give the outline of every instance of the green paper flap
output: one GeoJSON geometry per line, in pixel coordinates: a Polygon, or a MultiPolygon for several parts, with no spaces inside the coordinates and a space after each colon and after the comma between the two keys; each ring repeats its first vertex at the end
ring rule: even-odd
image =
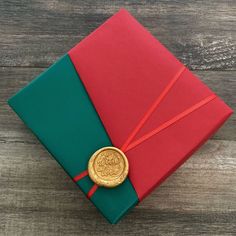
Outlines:
{"type": "MultiPolygon", "coordinates": [[[[97,113],[94,108],[80,79],[68,55],[65,55],[47,70],[9,100],[9,104],[26,124],[35,134],[64,169],[72,178],[87,169],[87,164],[90,157],[97,149],[106,146],[113,146],[107,134],[97,113]]],[[[136,193],[128,178],[123,184],[116,188],[112,189],[99,188],[91,198],[93,202],[107,219],[112,223],[116,223],[130,208],[138,202],[136,193]]],[[[77,183],[84,193],[87,193],[93,184],[89,177],[86,177],[77,183]]]]}

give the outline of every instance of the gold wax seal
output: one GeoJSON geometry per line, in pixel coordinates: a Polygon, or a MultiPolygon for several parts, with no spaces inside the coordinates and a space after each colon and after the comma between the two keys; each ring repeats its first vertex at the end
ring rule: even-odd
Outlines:
{"type": "Polygon", "coordinates": [[[88,164],[88,172],[91,179],[94,183],[100,186],[111,188],[116,186],[122,183],[126,178],[128,174],[129,168],[129,166],[127,158],[123,152],[117,148],[113,147],[105,147],[96,151],[91,157],[88,164]]]}

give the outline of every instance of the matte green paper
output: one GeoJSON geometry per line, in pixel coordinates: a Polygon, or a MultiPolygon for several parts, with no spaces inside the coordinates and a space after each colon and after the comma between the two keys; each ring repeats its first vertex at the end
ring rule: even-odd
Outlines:
{"type": "MultiPolygon", "coordinates": [[[[35,134],[42,143],[64,169],[69,175],[72,178],[86,170],[89,158],[95,151],[102,147],[109,146],[113,146],[95,109],[92,104],[84,87],[68,55],[65,55],[47,70],[9,100],[9,104],[24,122],[35,134]]],[[[111,223],[115,223],[131,208],[138,202],[138,198],[134,189],[128,177],[125,182],[119,186],[111,189],[99,187],[90,199],[94,204],[108,220],[111,223]]],[[[93,184],[88,175],[76,183],[86,195],[93,184]]]]}

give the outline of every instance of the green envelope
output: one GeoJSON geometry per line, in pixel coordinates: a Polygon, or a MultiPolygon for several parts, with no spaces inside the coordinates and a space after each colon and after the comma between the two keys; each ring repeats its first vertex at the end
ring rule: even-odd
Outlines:
{"type": "MultiPolygon", "coordinates": [[[[24,122],[35,134],[41,142],[70,176],[72,178],[81,173],[87,169],[88,161],[93,153],[100,148],[106,146],[112,146],[111,140],[107,134],[99,117],[89,98],[87,93],[68,55],[65,55],[52,66],[15,95],[8,100],[9,104],[24,122]]],[[[116,223],[124,214],[138,202],[138,197],[128,177],[120,186],[113,188],[107,188],[99,187],[90,199],[93,203],[107,219],[111,223],[116,223]]],[[[75,183],[81,188],[86,195],[94,183],[87,176],[75,183]]]]}

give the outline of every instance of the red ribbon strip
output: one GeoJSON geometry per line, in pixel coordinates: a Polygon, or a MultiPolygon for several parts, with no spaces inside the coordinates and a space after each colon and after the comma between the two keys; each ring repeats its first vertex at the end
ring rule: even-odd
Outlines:
{"type": "Polygon", "coordinates": [[[194,105],[180,113],[171,119],[165,122],[161,125],[155,129],[148,133],[142,136],[142,137],[135,141],[129,144],[129,146],[123,151],[126,152],[130,150],[143,142],[150,138],[154,135],[160,132],[168,127],[172,125],[178,121],[201,107],[216,98],[216,95],[214,94],[207,97],[194,105]]]}
{"type": "Polygon", "coordinates": [[[98,186],[97,184],[94,184],[89,191],[87,195],[88,199],[89,197],[90,199],[95,192],[97,190],[98,186]]]}
{"type": "MultiPolygon", "coordinates": [[[[83,178],[88,175],[88,171],[86,170],[84,171],[78,175],[73,178],[73,181],[76,182],[77,182],[83,178]]],[[[88,198],[91,198],[95,191],[97,190],[98,186],[99,185],[94,184],[89,191],[87,195],[88,198]]]]}
{"type": "MultiPolygon", "coordinates": [[[[139,138],[138,140],[132,142],[132,141],[138,132],[143,126],[150,117],[157,107],[166,96],[171,89],[179,78],[180,78],[183,72],[185,71],[186,67],[182,66],[180,69],[158,97],[144,115],[143,117],[134,129],[130,134],[125,142],[120,149],[124,152],[126,152],[132,149],[143,142],[150,138],[154,135],[160,132],[168,127],[172,125],[181,119],[198,109],[211,101],[216,98],[215,94],[209,96],[177,115],[171,119],[165,122],[161,125],[155,129],[139,138]]],[[[78,175],[72,179],[76,182],[88,175],[88,171],[86,169],[85,171],[78,175]]],[[[93,194],[94,194],[98,187],[98,185],[94,184],[89,191],[87,195],[88,198],[91,198],[93,194]]]]}
{"type": "Polygon", "coordinates": [[[76,182],[77,182],[83,178],[88,175],[88,171],[86,170],[84,171],[78,175],[73,178],[73,181],[76,182]]]}
{"type": "Polygon", "coordinates": [[[143,117],[131,133],[128,137],[124,144],[122,145],[121,150],[124,151],[126,150],[129,145],[132,141],[135,136],[138,132],[143,126],[150,117],[157,107],[165,97],[174,85],[186,68],[185,66],[184,66],[180,68],[180,69],[175,75],[173,78],[158,97],[144,115],[143,117]]]}

